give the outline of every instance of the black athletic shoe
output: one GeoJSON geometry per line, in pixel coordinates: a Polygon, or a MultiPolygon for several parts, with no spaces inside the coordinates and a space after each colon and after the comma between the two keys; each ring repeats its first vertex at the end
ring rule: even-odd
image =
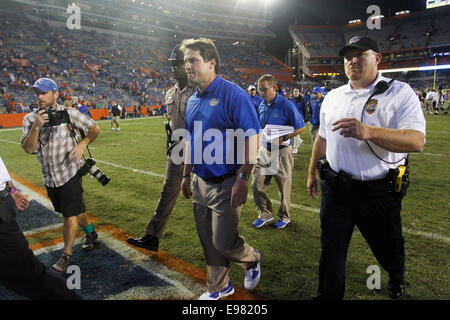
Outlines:
{"type": "Polygon", "coordinates": [[[125,241],[132,245],[138,247],[144,248],[153,251],[157,252],[158,250],[159,244],[159,240],[158,238],[147,234],[137,239],[131,238],[129,238],[125,241]]]}
{"type": "Polygon", "coordinates": [[[405,293],[405,286],[403,282],[404,281],[394,281],[390,280],[387,287],[388,291],[389,294],[392,299],[399,299],[403,297],[405,293]]]}

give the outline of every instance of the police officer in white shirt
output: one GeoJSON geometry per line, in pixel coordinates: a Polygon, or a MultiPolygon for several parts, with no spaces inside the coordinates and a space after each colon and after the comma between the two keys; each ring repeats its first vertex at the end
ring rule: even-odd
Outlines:
{"type": "Polygon", "coordinates": [[[45,267],[44,264],[35,257],[32,250],[30,249],[22,231],[16,221],[16,210],[22,211],[28,207],[29,201],[20,191],[15,188],[0,156],[0,286],[3,286],[23,296],[33,299],[44,300],[42,299],[76,300],[81,298],[74,292],[68,289],[63,278],[53,271],[45,267]]]}
{"type": "Polygon", "coordinates": [[[322,233],[321,237],[322,249],[319,267],[319,276],[318,299],[343,299],[345,290],[345,263],[348,247],[355,224],[368,243],[379,263],[390,275],[388,291],[392,298],[400,298],[404,293],[404,263],[405,257],[400,214],[402,197],[408,185],[407,156],[408,152],[423,152],[425,140],[425,122],[419,99],[410,86],[405,83],[384,78],[377,71],[382,58],[376,42],[368,37],[353,37],[339,53],[344,59],[345,73],[349,79],[349,83],[329,92],[323,102],[320,114],[320,123],[319,134],[314,144],[308,174],[307,189],[314,199],[318,193],[318,171],[321,179],[322,199],[320,216],[322,233]],[[400,183],[394,184],[398,177],[400,183]]]}

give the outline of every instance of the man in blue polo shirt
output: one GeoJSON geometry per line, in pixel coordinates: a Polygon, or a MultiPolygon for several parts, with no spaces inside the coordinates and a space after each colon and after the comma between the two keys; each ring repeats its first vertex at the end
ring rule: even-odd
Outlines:
{"type": "Polygon", "coordinates": [[[320,87],[316,86],[313,90],[314,97],[311,101],[312,116],[310,120],[310,131],[311,135],[312,145],[314,145],[315,138],[317,137],[318,132],[320,125],[320,111],[322,103],[324,99],[323,93],[322,95],[323,89],[320,87]]]}
{"type": "Polygon", "coordinates": [[[230,263],[234,262],[245,269],[244,287],[248,290],[254,289],[259,282],[261,273],[261,253],[248,245],[238,233],[238,225],[240,213],[248,195],[248,179],[254,164],[258,142],[260,126],[254,107],[249,97],[243,89],[219,76],[220,59],[217,50],[212,40],[202,38],[183,40],[181,49],[184,53],[185,66],[189,81],[197,86],[197,90],[187,102],[186,121],[186,128],[191,136],[187,140],[186,156],[181,189],[184,198],[193,198],[194,215],[198,234],[204,251],[207,268],[207,283],[208,291],[200,296],[199,300],[216,300],[234,293],[233,285],[229,278],[230,263]],[[190,177],[191,170],[194,174],[191,192],[190,177]]]}
{"type": "Polygon", "coordinates": [[[256,90],[256,88],[254,85],[250,85],[247,90],[252,101],[255,107],[255,109],[258,115],[259,106],[263,101],[263,99],[257,94],[256,90]]]}
{"type": "Polygon", "coordinates": [[[264,129],[262,144],[258,156],[256,165],[253,174],[253,181],[252,183],[253,195],[259,216],[253,223],[253,227],[260,228],[267,222],[273,220],[272,205],[269,197],[266,192],[267,186],[266,181],[267,177],[274,176],[278,186],[281,198],[281,202],[278,214],[279,219],[275,223],[275,228],[284,228],[290,221],[289,208],[290,210],[290,198],[292,179],[292,174],[294,163],[291,146],[291,139],[305,130],[305,124],[302,117],[293,103],[276,92],[276,80],[271,74],[265,74],[258,81],[258,88],[264,100],[259,109],[259,114],[261,125],[264,129]],[[269,130],[274,130],[286,128],[288,126],[292,127],[292,132],[272,139],[267,139],[269,130]],[[269,173],[267,168],[272,161],[266,161],[273,158],[275,152],[278,152],[278,168],[269,173]]]}

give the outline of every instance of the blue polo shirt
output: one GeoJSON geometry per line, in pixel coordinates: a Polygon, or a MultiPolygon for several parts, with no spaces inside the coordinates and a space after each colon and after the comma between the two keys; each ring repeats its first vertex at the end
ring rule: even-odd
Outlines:
{"type": "Polygon", "coordinates": [[[250,98],[252,101],[255,107],[255,109],[258,115],[259,109],[259,107],[262,102],[263,102],[263,98],[262,97],[257,95],[256,93],[255,96],[251,97],[250,95],[250,98]]]}
{"type": "Polygon", "coordinates": [[[323,98],[319,99],[321,100],[312,99],[311,102],[312,116],[309,123],[315,126],[319,126],[320,124],[320,111],[323,100],[323,98]]]}
{"type": "Polygon", "coordinates": [[[238,170],[243,163],[244,148],[241,146],[238,151],[236,138],[232,138],[235,130],[241,129],[246,135],[245,139],[249,136],[259,133],[261,129],[253,103],[246,91],[229,81],[225,80],[218,75],[207,88],[201,93],[197,90],[189,99],[186,106],[186,121],[185,128],[190,132],[191,152],[191,161],[194,165],[192,171],[197,175],[203,178],[217,177],[238,170]]]}
{"type": "Polygon", "coordinates": [[[298,111],[295,105],[290,101],[277,93],[275,98],[272,102],[270,106],[264,101],[259,108],[259,116],[261,127],[264,128],[267,124],[278,125],[292,126],[295,130],[304,127],[305,125],[303,118],[298,111]]]}

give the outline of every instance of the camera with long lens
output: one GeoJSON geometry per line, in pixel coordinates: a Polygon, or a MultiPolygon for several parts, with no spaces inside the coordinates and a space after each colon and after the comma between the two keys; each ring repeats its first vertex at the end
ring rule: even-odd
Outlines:
{"type": "Polygon", "coordinates": [[[48,116],[48,120],[49,119],[48,123],[44,124],[45,127],[50,127],[59,125],[63,123],[69,123],[70,121],[69,115],[67,111],[65,110],[56,110],[52,108],[47,108],[46,107],[45,112],[48,116]]]}
{"type": "Polygon", "coordinates": [[[92,177],[96,178],[104,187],[111,179],[102,172],[99,168],[95,166],[96,163],[94,159],[90,158],[89,158],[87,160],[86,158],[84,165],[78,170],[78,174],[81,176],[87,175],[85,174],[89,173],[92,177]]]}

